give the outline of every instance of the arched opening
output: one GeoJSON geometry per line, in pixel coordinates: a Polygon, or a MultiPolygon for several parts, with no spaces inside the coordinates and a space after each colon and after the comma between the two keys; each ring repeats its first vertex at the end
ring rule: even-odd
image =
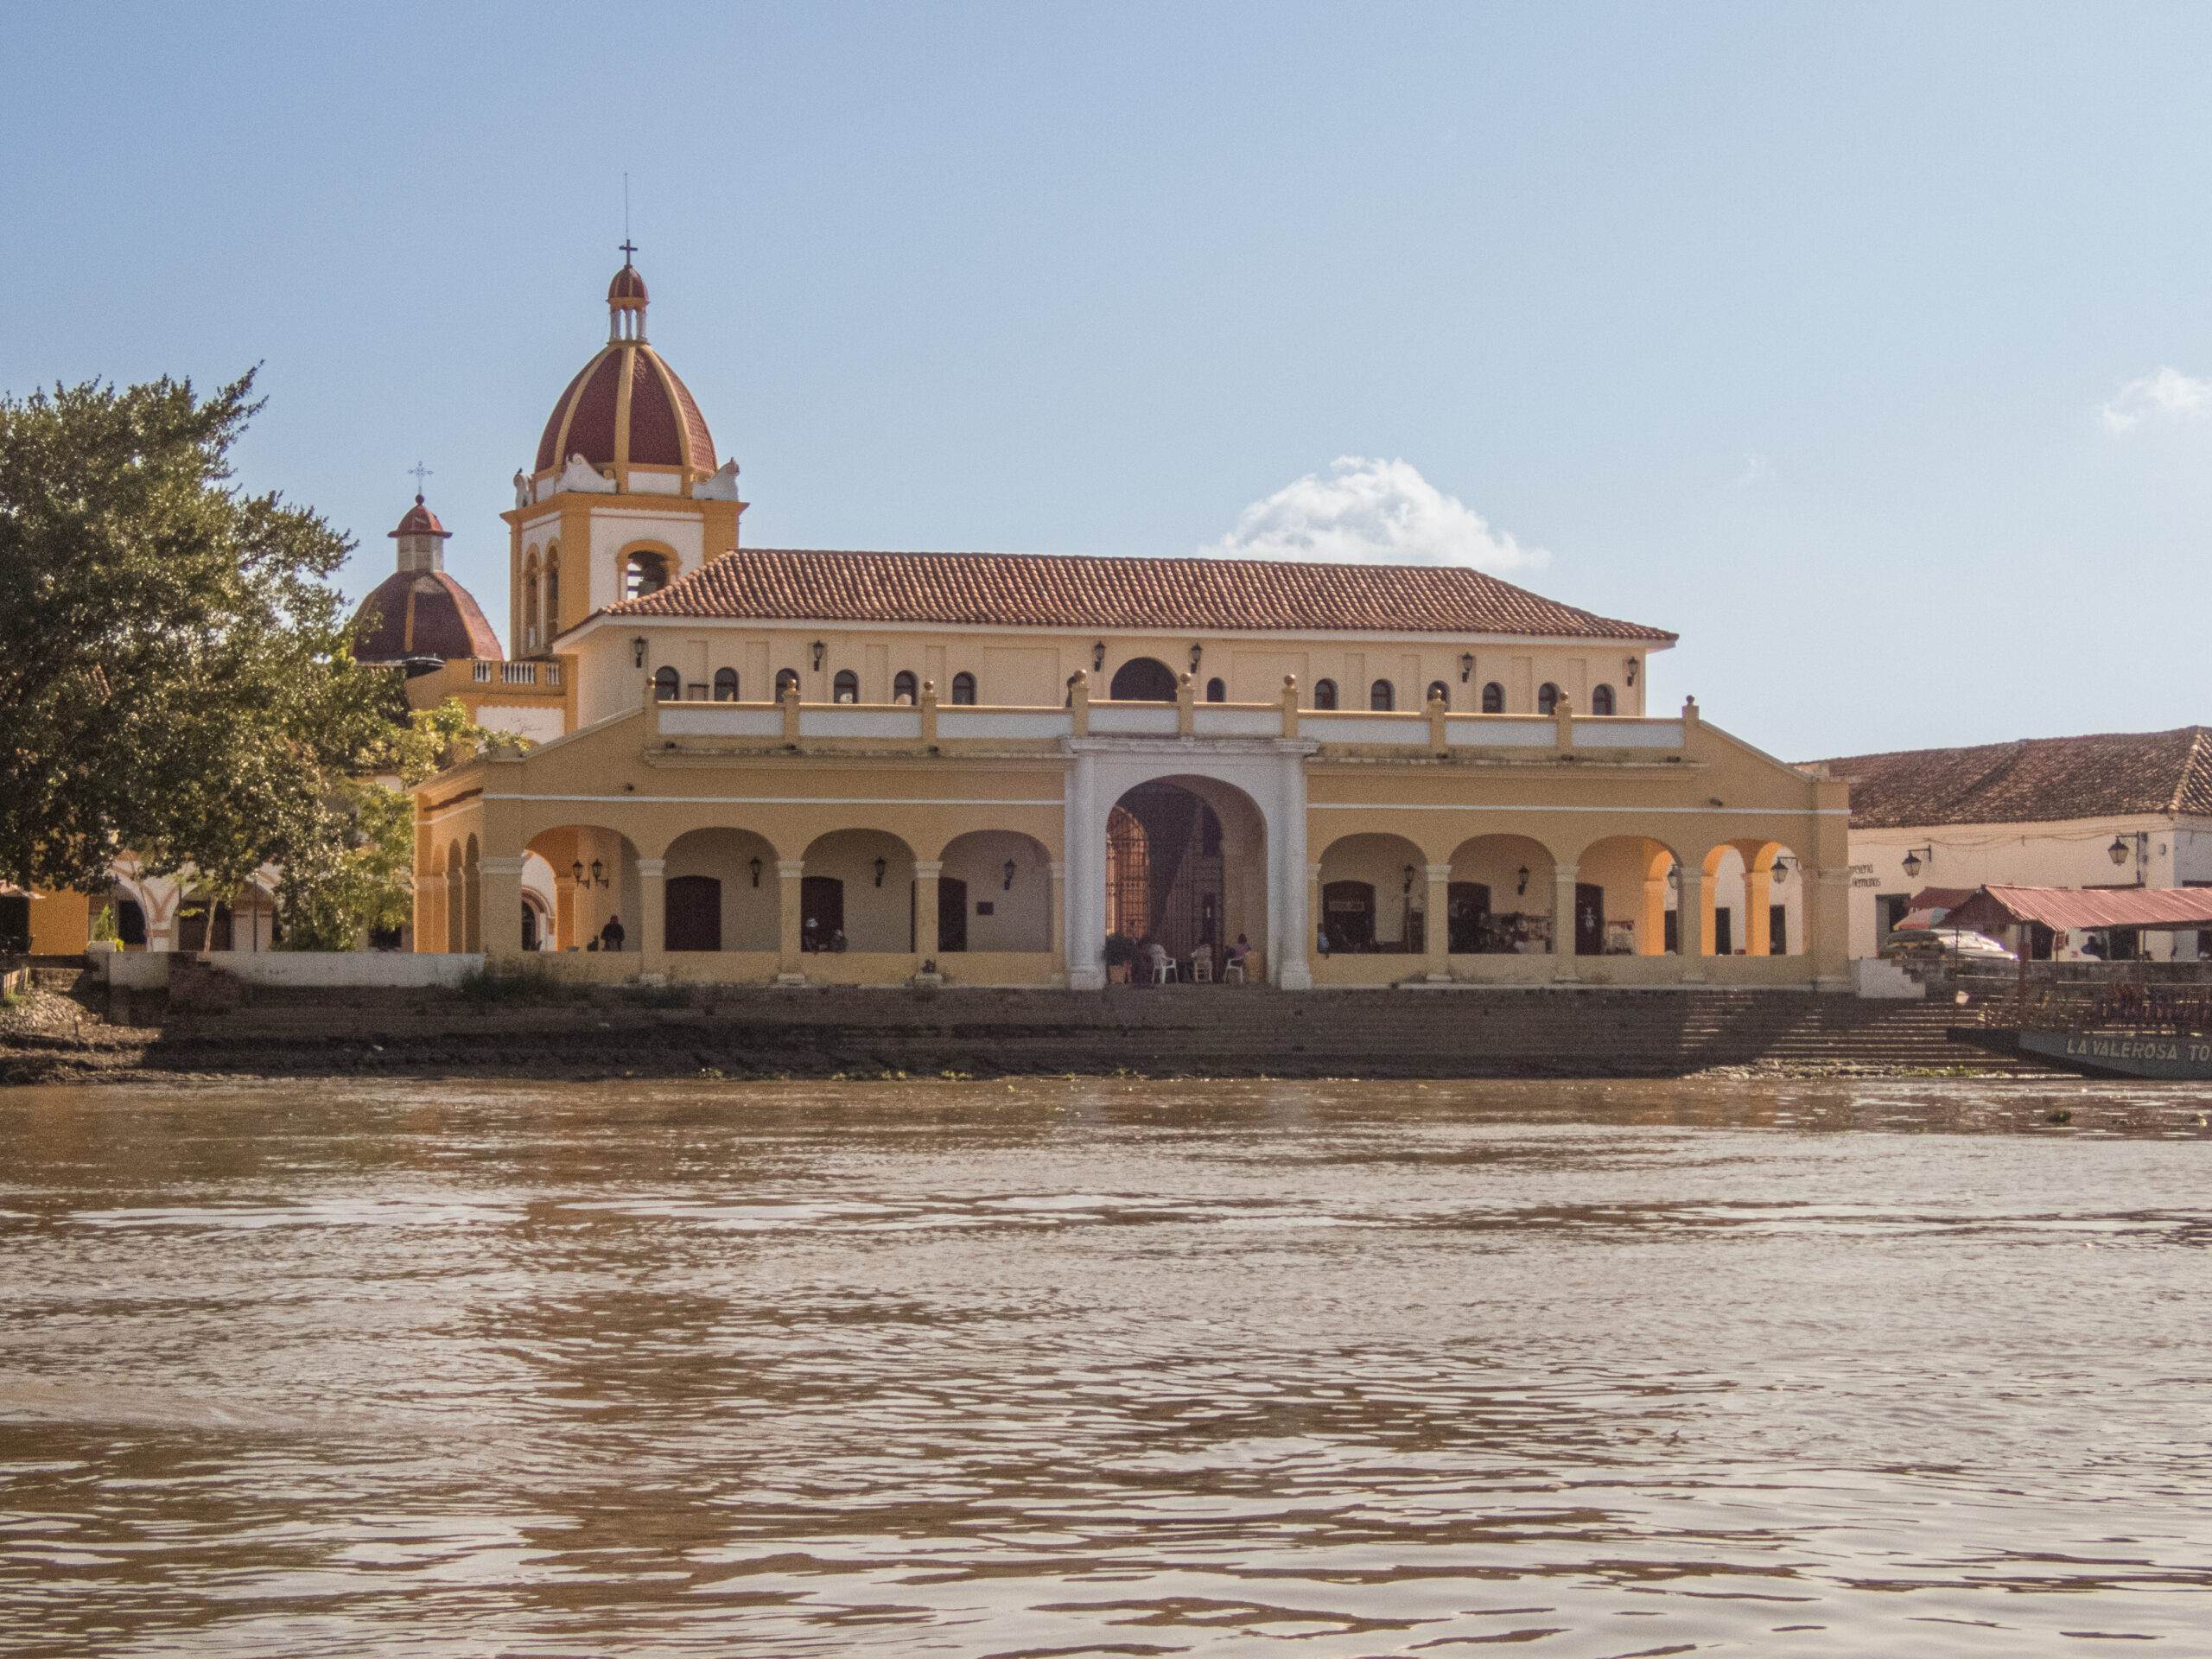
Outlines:
{"type": "Polygon", "coordinates": [[[671,563],[663,554],[645,550],[633,550],[624,556],[623,593],[626,599],[635,599],[661,591],[667,587],[671,579],[671,563]]]}
{"type": "Polygon", "coordinates": [[[1555,683],[1547,681],[1540,687],[1537,696],[1537,713],[1548,716],[1555,715],[1560,696],[1560,690],[1555,683]]]}
{"type": "Polygon", "coordinates": [[[663,665],[657,670],[654,676],[655,697],[660,701],[671,701],[679,698],[680,683],[677,669],[670,665],[663,665]]]}
{"type": "Polygon", "coordinates": [[[953,704],[971,706],[976,704],[976,680],[972,673],[963,671],[954,675],[951,685],[951,701],[953,704]]]}
{"type": "Polygon", "coordinates": [[[1594,689],[1592,695],[1591,713],[1597,716],[1612,716],[1616,711],[1616,700],[1614,690],[1610,684],[1601,683],[1594,689]]]}
{"type": "Polygon", "coordinates": [[[713,699],[717,702],[732,702],[740,700],[740,681],[738,672],[734,668],[723,667],[715,671],[713,682],[713,699]]]}
{"type": "Polygon", "coordinates": [[[779,947],[780,884],[774,847],[758,833],[737,828],[715,828],[689,831],[671,843],[665,854],[664,884],[664,944],[669,951],[775,951],[779,947]]]}
{"type": "Polygon", "coordinates": [[[137,897],[122,885],[111,888],[109,902],[113,915],[117,943],[124,949],[143,949],[148,944],[149,934],[146,911],[137,897]]]}
{"type": "Polygon", "coordinates": [[[817,839],[806,849],[801,888],[800,947],[806,951],[908,952],[915,950],[914,861],[911,849],[897,836],[882,830],[856,829],[832,832],[817,839]]]}
{"type": "Polygon", "coordinates": [[[1221,703],[1227,702],[1227,687],[1224,680],[1219,677],[1208,679],[1205,690],[1205,701],[1211,703],[1221,703]]]}
{"type": "Polygon", "coordinates": [[[1707,953],[1716,956],[1801,955],[1806,947],[1803,872],[1795,854],[1781,842],[1746,838],[1721,844],[1709,850],[1703,860],[1702,933],[1707,953]]]}
{"type": "Polygon", "coordinates": [[[1414,842],[1393,834],[1362,833],[1339,838],[1325,850],[1320,860],[1320,915],[1317,921],[1317,942],[1325,933],[1330,954],[1419,954],[1426,950],[1426,855],[1414,842]]]}
{"type": "Polygon", "coordinates": [[[1175,702],[1177,694],[1177,676],[1166,664],[1150,658],[1135,658],[1119,666],[1109,685],[1109,698],[1118,701],[1175,702]]]}
{"type": "Polygon", "coordinates": [[[798,687],[800,683],[800,676],[796,669],[786,668],[778,671],[775,680],[775,699],[779,702],[784,698],[786,691],[798,687]]]}
{"type": "Polygon", "coordinates": [[[1446,682],[1439,680],[1430,683],[1427,691],[1426,702],[1440,703],[1448,709],[1450,703],[1449,688],[1446,682]]]}
{"type": "MultiPolygon", "coordinates": [[[[1453,852],[1446,892],[1471,907],[1479,899],[1479,912],[1459,920],[1460,938],[1471,942],[1471,949],[1463,954],[1546,954],[1552,949],[1554,882],[1553,856],[1542,843],[1522,835],[1500,834],[1475,837],[1461,843],[1453,852]]],[[[1456,940],[1449,949],[1459,952],[1456,940]]]]}
{"type": "Polygon", "coordinates": [[[848,669],[839,671],[835,677],[833,683],[833,701],[838,703],[857,703],[859,696],[859,678],[856,671],[848,669]]]}
{"type": "Polygon", "coordinates": [[[1395,695],[1393,684],[1388,680],[1377,679],[1370,685],[1370,707],[1371,711],[1382,712],[1391,711],[1395,705],[1395,695]]]}
{"type": "Polygon", "coordinates": [[[1332,679],[1322,678],[1314,683],[1313,707],[1318,711],[1335,711],[1338,706],[1338,693],[1337,684],[1332,679]]]}
{"type": "MultiPolygon", "coordinates": [[[[1240,790],[1211,779],[1180,775],[1140,785],[1122,795],[1109,815],[1106,838],[1106,931],[1143,948],[1155,943],[1177,965],[1178,976],[1188,977],[1203,950],[1209,979],[1217,981],[1240,938],[1256,957],[1246,969],[1255,979],[1265,970],[1267,902],[1266,823],[1255,804],[1240,790]]],[[[1132,979],[1151,977],[1141,962],[1132,979]]]]}
{"type": "Polygon", "coordinates": [[[901,671],[893,677],[893,692],[894,704],[912,705],[918,700],[918,684],[916,674],[908,671],[901,671]]]}
{"type": "Polygon", "coordinates": [[[590,825],[567,825],[541,832],[529,842],[526,851],[542,860],[550,871],[552,906],[550,949],[564,951],[639,950],[642,949],[642,889],[634,845],[617,831],[590,825]]]}
{"type": "Polygon", "coordinates": [[[938,934],[934,948],[940,953],[977,952],[1049,952],[1052,929],[1051,858],[1046,849],[1031,836],[1013,831],[984,830],[958,836],[944,849],[938,884],[938,934]]]}
{"type": "Polygon", "coordinates": [[[1577,861],[1576,948],[1578,954],[1653,956],[1680,952],[1680,933],[1673,909],[1679,890],[1675,855],[1665,843],[1639,835],[1603,838],[1585,849],[1577,861]]]}
{"type": "Polygon", "coordinates": [[[534,651],[540,646],[540,576],[537,556],[534,548],[528,557],[523,584],[523,620],[524,646],[526,651],[534,651]]]}
{"type": "Polygon", "coordinates": [[[276,943],[276,908],[272,893],[251,881],[234,894],[220,899],[197,887],[189,891],[181,900],[178,912],[175,949],[181,952],[249,952],[265,950],[276,943]]]}
{"type": "Polygon", "coordinates": [[[466,880],[462,849],[458,842],[448,844],[444,861],[444,883],[442,892],[445,952],[458,953],[467,950],[467,908],[466,880]]]}
{"type": "Polygon", "coordinates": [[[558,543],[548,547],[544,569],[544,586],[543,625],[545,643],[549,644],[561,631],[559,590],[558,543]]]}
{"type": "Polygon", "coordinates": [[[1505,701],[1503,686],[1499,683],[1494,681],[1484,683],[1481,696],[1481,712],[1486,715],[1497,715],[1504,713],[1505,701]]]}

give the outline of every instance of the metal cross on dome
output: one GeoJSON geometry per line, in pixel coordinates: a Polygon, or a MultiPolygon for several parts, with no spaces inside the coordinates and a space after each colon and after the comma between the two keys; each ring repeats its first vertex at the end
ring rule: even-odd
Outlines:
{"type": "Polygon", "coordinates": [[[626,241],[619,246],[619,250],[626,253],[626,268],[632,264],[632,257],[637,250],[634,245],[630,241],[626,233],[626,241]]]}
{"type": "Polygon", "coordinates": [[[410,474],[416,478],[417,486],[416,496],[419,501],[423,496],[423,480],[427,477],[434,474],[434,469],[429,469],[418,460],[416,467],[410,470],[410,474]]]}

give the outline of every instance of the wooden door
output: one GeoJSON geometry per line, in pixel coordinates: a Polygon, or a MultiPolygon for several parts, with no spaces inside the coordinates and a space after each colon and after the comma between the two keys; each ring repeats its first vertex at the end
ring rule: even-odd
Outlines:
{"type": "Polygon", "coordinates": [[[1451,954],[1472,954],[1480,950],[1483,925],[1490,912],[1490,890],[1486,883],[1453,882],[1447,886],[1447,951],[1451,954]]]}
{"type": "Polygon", "coordinates": [[[940,876],[938,882],[938,912],[937,950],[940,953],[960,953],[968,950],[968,892],[965,880],[940,876]]]}
{"type": "Polygon", "coordinates": [[[719,951],[721,948],[721,884],[718,879],[700,874],[669,878],[664,884],[664,949],[673,951],[719,951]]]}

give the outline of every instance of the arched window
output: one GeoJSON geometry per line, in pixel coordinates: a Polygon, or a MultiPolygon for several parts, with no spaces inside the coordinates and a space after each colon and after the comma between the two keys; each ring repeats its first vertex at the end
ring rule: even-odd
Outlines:
{"type": "Polygon", "coordinates": [[[677,671],[672,666],[664,665],[657,671],[654,678],[655,694],[657,700],[664,701],[677,700],[679,696],[680,681],[677,671]]]}
{"type": "Polygon", "coordinates": [[[849,669],[837,671],[834,680],[833,700],[840,703],[857,703],[859,685],[857,674],[849,669]]]}
{"type": "Polygon", "coordinates": [[[734,669],[725,667],[715,671],[713,684],[713,697],[715,701],[739,701],[740,682],[738,673],[734,669]]]}
{"type": "Polygon", "coordinates": [[[1494,681],[1485,683],[1482,692],[1481,710],[1485,715],[1501,714],[1504,712],[1504,692],[1502,684],[1494,681]]]}
{"type": "Polygon", "coordinates": [[[1560,693],[1555,683],[1546,682],[1540,687],[1537,696],[1537,712],[1543,716],[1555,715],[1560,693]]]}
{"type": "Polygon", "coordinates": [[[1175,702],[1178,695],[1177,676],[1167,665],[1152,658],[1135,658],[1123,664],[1112,677],[1108,696],[1115,701],[1175,702]]]}
{"type": "Polygon", "coordinates": [[[1338,707],[1338,689],[1334,680],[1323,678],[1316,682],[1313,688],[1313,708],[1317,710],[1335,710],[1338,707]]]}
{"type": "Polygon", "coordinates": [[[1218,703],[1227,702],[1225,681],[1218,677],[1214,677],[1206,682],[1205,700],[1210,702],[1218,703]]]}
{"type": "Polygon", "coordinates": [[[626,599],[635,599],[660,591],[668,585],[671,575],[667,559],[657,553],[642,550],[631,552],[625,558],[624,594],[626,599]]]}
{"type": "Polygon", "coordinates": [[[536,650],[540,643],[540,617],[539,606],[540,580],[536,554],[533,550],[530,558],[524,582],[524,605],[523,626],[524,650],[536,650]]]}
{"type": "Polygon", "coordinates": [[[911,671],[902,671],[894,677],[893,687],[894,702],[911,705],[918,700],[918,683],[916,675],[911,671]]]}
{"type": "Polygon", "coordinates": [[[975,677],[971,673],[963,671],[953,676],[951,702],[956,705],[974,705],[976,702],[976,684],[975,677]]]}
{"type": "Polygon", "coordinates": [[[1444,681],[1432,682],[1427,689],[1427,700],[1441,702],[1448,709],[1450,702],[1449,688],[1444,681]]]}
{"type": "Polygon", "coordinates": [[[775,682],[776,700],[781,702],[787,690],[797,688],[800,683],[800,677],[797,670],[786,668],[778,671],[775,682]]]}
{"type": "Polygon", "coordinates": [[[1370,710],[1381,712],[1392,710],[1394,707],[1394,690],[1390,681],[1377,679],[1370,686],[1370,710]]]}
{"type": "Polygon", "coordinates": [[[543,622],[544,634],[548,642],[561,631],[559,588],[558,549],[556,545],[549,548],[545,564],[543,622]]]}
{"type": "Polygon", "coordinates": [[[1594,689],[1592,697],[1592,712],[1593,715],[1610,716],[1615,713],[1615,694],[1610,684],[1601,684],[1594,689]]]}

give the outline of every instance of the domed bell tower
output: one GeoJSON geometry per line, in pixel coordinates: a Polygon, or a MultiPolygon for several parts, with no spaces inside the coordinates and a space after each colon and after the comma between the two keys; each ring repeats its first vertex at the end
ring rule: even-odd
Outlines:
{"type": "Polygon", "coordinates": [[[603,607],[670,585],[737,548],[741,502],[735,461],[717,461],[712,434],[688,387],[646,340],[647,288],[625,244],[626,260],[608,286],[608,340],[568,385],[544,426],[531,469],[515,474],[515,506],[503,516],[511,525],[511,635],[518,658],[551,654],[562,633],[603,607]]]}

